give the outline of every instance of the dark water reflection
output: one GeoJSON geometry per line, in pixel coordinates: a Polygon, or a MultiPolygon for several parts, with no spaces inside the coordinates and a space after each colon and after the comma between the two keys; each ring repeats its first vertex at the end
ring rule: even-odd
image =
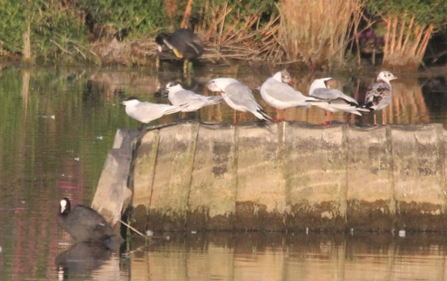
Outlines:
{"type": "MultiPolygon", "coordinates": [[[[159,86],[183,77],[177,72],[162,72],[157,75],[145,69],[122,70],[118,69],[72,69],[54,68],[39,69],[3,68],[0,74],[0,280],[55,280],[59,277],[56,258],[70,248],[62,243],[73,242],[56,224],[55,216],[60,197],[71,197],[74,203],[90,204],[108,151],[112,146],[116,129],[120,127],[138,127],[138,123],[128,117],[120,103],[125,97],[133,95],[147,101],[167,103],[167,98],[153,95],[159,86]]],[[[71,271],[75,280],[93,279],[106,280],[229,280],[393,280],[397,279],[444,280],[445,240],[442,235],[408,235],[404,238],[388,235],[346,236],[262,234],[225,234],[202,234],[178,236],[167,242],[159,242],[142,249],[138,238],[130,244],[126,255],[106,252],[92,259],[101,263],[86,262],[94,267],[71,271]]],[[[393,124],[431,123],[435,122],[447,125],[446,74],[441,75],[394,73],[401,78],[393,83],[394,99],[388,109],[393,124]]],[[[213,67],[196,70],[195,78],[184,81],[185,87],[194,89],[198,94],[213,95],[203,85],[210,79],[216,77],[236,77],[251,88],[256,88],[271,74],[270,70],[242,68],[237,72],[232,68],[213,67]]],[[[356,77],[332,74],[346,93],[362,100],[362,89],[374,80],[378,70],[356,77]]],[[[198,118],[204,121],[232,123],[232,111],[225,103],[188,114],[188,118],[198,118]]],[[[287,119],[317,124],[322,123],[324,112],[316,108],[287,110],[287,119]]],[[[329,75],[303,73],[291,71],[292,77],[297,83],[296,88],[306,94],[311,80],[329,75]]],[[[372,116],[356,117],[335,113],[334,120],[367,126],[372,123],[372,116]]],[[[176,120],[179,115],[170,115],[152,123],[157,124],[176,120]]],[[[254,122],[254,116],[245,113],[243,122],[254,122]]],[[[272,117],[276,111],[259,100],[272,117]]]]}

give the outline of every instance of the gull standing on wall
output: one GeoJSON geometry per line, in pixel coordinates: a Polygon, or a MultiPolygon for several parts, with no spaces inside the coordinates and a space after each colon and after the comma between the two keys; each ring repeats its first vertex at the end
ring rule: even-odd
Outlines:
{"type": "Polygon", "coordinates": [[[185,112],[189,112],[196,111],[201,108],[205,106],[217,104],[221,102],[222,98],[221,96],[209,96],[209,97],[197,94],[189,90],[184,89],[179,82],[169,82],[166,86],[166,91],[168,91],[168,98],[172,105],[178,106],[183,105],[187,105],[180,111],[185,112]]]}
{"type": "Polygon", "coordinates": [[[188,106],[186,105],[176,105],[176,106],[165,104],[156,104],[148,102],[143,102],[139,101],[136,97],[130,97],[121,103],[126,106],[125,110],[127,115],[136,120],[142,123],[138,130],[141,130],[144,124],[146,124],[163,116],[166,115],[178,112],[182,110],[188,106]]]}
{"type": "MultiPolygon", "coordinates": [[[[377,82],[376,82],[368,87],[365,99],[365,103],[364,107],[374,112],[374,125],[377,125],[375,112],[381,110],[382,110],[388,106],[392,100],[392,89],[390,81],[398,78],[388,71],[381,71],[377,77],[377,82]]],[[[386,121],[385,111],[382,111],[382,124],[385,125],[386,121]]]]}
{"type": "Polygon", "coordinates": [[[353,98],[344,94],[344,93],[337,89],[337,81],[331,77],[314,80],[310,87],[309,91],[309,95],[327,103],[313,103],[313,105],[325,110],[324,120],[322,126],[328,126],[332,125],[333,113],[341,111],[350,113],[355,114],[361,116],[360,111],[370,111],[367,109],[363,109],[359,106],[357,101],[353,98]],[[331,112],[330,117],[329,123],[326,123],[327,119],[327,111],[331,112]]]}
{"type": "Polygon", "coordinates": [[[208,86],[209,90],[215,92],[220,92],[222,96],[225,101],[230,107],[234,109],[234,124],[240,123],[242,117],[242,113],[248,111],[255,115],[258,119],[266,121],[270,121],[271,117],[266,114],[261,107],[257,102],[253,95],[251,90],[246,86],[242,84],[237,80],[233,78],[217,78],[209,81],[208,86]],[[239,118],[239,122],[236,122],[236,110],[241,112],[239,118]]]}
{"type": "Polygon", "coordinates": [[[310,101],[316,101],[317,99],[310,97],[306,97],[300,92],[292,88],[289,84],[293,84],[288,71],[284,70],[276,73],[271,77],[266,80],[260,88],[260,92],[263,99],[271,106],[277,109],[276,119],[273,121],[284,121],[285,119],[286,109],[292,107],[297,107],[310,108],[311,106],[310,101]],[[284,118],[280,119],[280,111],[283,110],[283,117],[284,118]]]}

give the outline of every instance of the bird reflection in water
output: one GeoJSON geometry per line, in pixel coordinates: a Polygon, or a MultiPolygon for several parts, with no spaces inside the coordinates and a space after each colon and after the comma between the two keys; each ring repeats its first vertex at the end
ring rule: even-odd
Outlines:
{"type": "Polygon", "coordinates": [[[87,277],[92,275],[94,271],[100,269],[105,263],[109,261],[115,252],[102,243],[95,243],[79,242],[57,256],[55,262],[58,273],[58,279],[63,280],[74,277],[87,277]]]}

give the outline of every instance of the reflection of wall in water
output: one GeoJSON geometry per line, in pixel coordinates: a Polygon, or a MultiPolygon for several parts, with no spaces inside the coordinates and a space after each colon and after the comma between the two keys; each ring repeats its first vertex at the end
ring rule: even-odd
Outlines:
{"type": "MultiPolygon", "coordinates": [[[[301,280],[305,281],[324,280],[446,280],[445,264],[446,254],[444,250],[447,245],[442,235],[408,234],[405,238],[389,233],[341,235],[318,234],[311,232],[307,235],[301,233],[285,234],[271,232],[267,233],[249,233],[206,233],[171,235],[171,243],[160,242],[149,247],[148,250],[133,255],[130,259],[132,280],[242,280],[257,280],[261,281],[282,280],[301,280]]],[[[144,243],[135,242],[134,248],[144,243]]]]}

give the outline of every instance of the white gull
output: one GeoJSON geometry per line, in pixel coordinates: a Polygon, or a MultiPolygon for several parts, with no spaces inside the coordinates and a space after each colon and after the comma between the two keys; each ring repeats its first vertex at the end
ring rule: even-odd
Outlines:
{"type": "Polygon", "coordinates": [[[287,84],[294,82],[290,79],[290,74],[285,70],[276,73],[271,77],[266,80],[260,88],[260,92],[263,99],[271,106],[277,109],[277,113],[275,121],[284,121],[287,108],[296,107],[311,108],[309,101],[316,101],[316,99],[311,97],[304,96],[301,92],[297,91],[287,84]],[[280,111],[283,110],[283,117],[284,118],[280,119],[280,111]]]}
{"type": "Polygon", "coordinates": [[[222,98],[221,96],[209,96],[209,97],[197,94],[189,90],[184,89],[179,82],[170,82],[166,85],[166,89],[168,92],[168,98],[172,105],[177,105],[175,106],[183,105],[187,106],[180,111],[185,112],[190,112],[195,111],[205,106],[217,104],[221,102],[222,98]]]}
{"type": "Polygon", "coordinates": [[[208,81],[208,87],[210,91],[216,92],[220,92],[222,96],[225,101],[230,107],[234,109],[234,122],[236,125],[236,110],[241,112],[239,118],[239,122],[241,121],[242,113],[248,111],[255,115],[260,120],[270,121],[271,119],[263,110],[261,106],[257,102],[253,95],[251,90],[246,86],[242,84],[237,80],[233,78],[216,78],[208,81]]]}
{"type": "Polygon", "coordinates": [[[355,114],[361,116],[360,111],[370,111],[360,107],[355,99],[345,94],[341,91],[337,89],[337,81],[330,77],[326,77],[328,78],[323,78],[314,80],[310,87],[309,91],[309,95],[318,99],[321,101],[326,101],[326,103],[311,103],[314,105],[326,111],[324,117],[323,126],[329,125],[330,126],[332,122],[333,113],[341,111],[350,113],[355,114]],[[330,116],[330,120],[328,124],[326,123],[327,115],[327,111],[331,112],[330,116]]]}
{"type": "Polygon", "coordinates": [[[166,115],[178,112],[184,109],[188,105],[176,105],[176,106],[164,104],[158,104],[147,102],[143,102],[139,101],[136,97],[130,97],[121,103],[126,106],[125,110],[127,115],[136,120],[141,122],[142,124],[139,129],[141,129],[144,123],[146,124],[163,116],[166,115]]]}

